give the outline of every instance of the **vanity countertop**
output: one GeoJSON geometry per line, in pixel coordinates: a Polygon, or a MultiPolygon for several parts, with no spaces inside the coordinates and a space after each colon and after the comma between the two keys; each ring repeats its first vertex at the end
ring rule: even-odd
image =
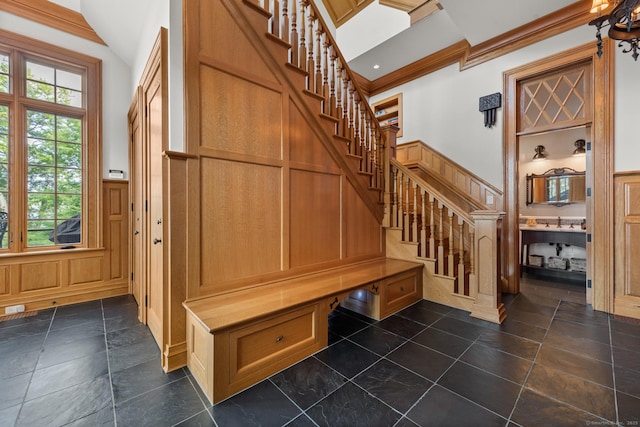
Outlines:
{"type": "Polygon", "coordinates": [[[580,225],[576,225],[572,228],[568,225],[563,225],[560,227],[550,224],[548,226],[545,224],[537,224],[533,226],[529,226],[524,224],[520,224],[520,230],[522,231],[526,230],[533,231],[553,231],[566,232],[585,233],[586,230],[581,229],[580,225]]]}

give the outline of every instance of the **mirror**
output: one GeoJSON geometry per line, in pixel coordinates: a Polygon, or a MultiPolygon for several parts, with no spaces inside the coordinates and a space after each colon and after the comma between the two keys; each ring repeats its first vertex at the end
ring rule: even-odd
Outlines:
{"type": "Polygon", "coordinates": [[[576,171],[570,168],[555,168],[547,171],[543,174],[528,174],[526,177],[526,204],[549,204],[558,206],[562,206],[573,203],[586,202],[585,172],[576,171]]]}

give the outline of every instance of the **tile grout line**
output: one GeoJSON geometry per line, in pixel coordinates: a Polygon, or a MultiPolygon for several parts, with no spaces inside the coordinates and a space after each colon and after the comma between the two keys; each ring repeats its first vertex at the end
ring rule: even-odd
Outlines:
{"type": "Polygon", "coordinates": [[[114,424],[114,427],[117,427],[117,421],[116,408],[115,397],[113,387],[113,381],[112,376],[111,365],[109,355],[109,349],[107,340],[106,325],[106,320],[104,310],[103,300],[101,298],[100,302],[103,324],[103,333],[105,345],[105,349],[107,361],[109,384],[112,402],[112,408],[114,424]]]}
{"type": "Polygon", "coordinates": [[[49,334],[54,320],[57,312],[58,306],[56,306],[52,315],[48,328],[42,343],[40,346],[39,353],[35,363],[34,368],[29,379],[29,382],[24,394],[18,413],[16,416],[15,424],[17,425],[18,419],[19,419],[30,388],[34,376],[37,369],[38,364],[41,355],[44,348],[44,345],[49,334]]]}
{"type": "MultiPolygon", "coordinates": [[[[413,422],[408,416],[408,414],[431,390],[437,386],[471,403],[476,406],[496,415],[500,418],[505,419],[508,423],[508,419],[496,412],[452,390],[443,386],[438,383],[455,364],[459,361],[466,364],[464,361],[461,360],[462,356],[467,353],[472,346],[478,342],[480,335],[469,344],[469,345],[452,363],[435,381],[428,380],[432,382],[432,384],[403,415],[405,417],[413,422]]],[[[426,346],[416,343],[428,349],[452,358],[452,357],[426,346]]],[[[409,371],[424,378],[423,376],[410,370],[409,371]]],[[[468,365],[480,370],[480,368],[476,368],[475,366],[467,364],[468,365]]]]}
{"type": "Polygon", "coordinates": [[[512,418],[515,411],[523,393],[528,380],[535,366],[537,358],[542,348],[542,347],[552,325],[562,301],[563,300],[558,300],[557,304],[548,326],[536,352],[533,359],[530,367],[522,383],[521,388],[515,401],[511,412],[508,418],[508,422],[513,422],[512,418]]]}
{"type": "Polygon", "coordinates": [[[614,405],[616,417],[616,421],[619,426],[620,424],[620,417],[619,412],[617,395],[618,395],[617,391],[616,378],[615,363],[613,351],[613,343],[611,325],[611,316],[607,316],[607,321],[609,332],[609,346],[611,354],[612,378],[613,383],[614,405]]]}

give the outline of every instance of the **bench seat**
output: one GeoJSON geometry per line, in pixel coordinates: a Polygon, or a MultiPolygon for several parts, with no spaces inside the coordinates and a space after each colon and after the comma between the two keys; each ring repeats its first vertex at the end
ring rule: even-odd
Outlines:
{"type": "Polygon", "coordinates": [[[348,308],[377,319],[385,317],[409,305],[422,298],[422,264],[387,258],[373,260],[281,280],[246,289],[190,300],[183,303],[187,313],[187,364],[211,403],[216,403],[252,385],[274,373],[328,346],[328,324],[327,315],[341,303],[348,308]]]}

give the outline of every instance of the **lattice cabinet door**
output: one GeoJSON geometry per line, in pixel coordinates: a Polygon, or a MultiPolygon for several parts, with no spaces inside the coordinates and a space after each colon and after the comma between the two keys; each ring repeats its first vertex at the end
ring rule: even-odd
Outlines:
{"type": "Polygon", "coordinates": [[[591,62],[564,69],[557,72],[550,72],[519,83],[519,113],[518,133],[524,133],[536,132],[582,125],[590,122],[592,118],[591,103],[592,86],[591,77],[591,62]]]}

